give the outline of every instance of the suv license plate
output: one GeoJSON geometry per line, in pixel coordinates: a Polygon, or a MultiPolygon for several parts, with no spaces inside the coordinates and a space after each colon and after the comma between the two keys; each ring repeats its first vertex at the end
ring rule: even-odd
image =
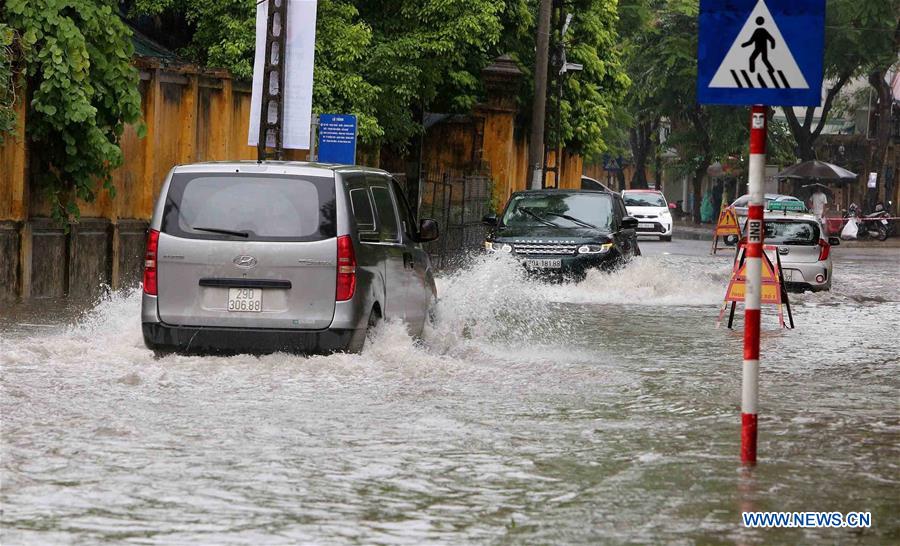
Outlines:
{"type": "Polygon", "coordinates": [[[561,269],[561,259],[526,259],[526,267],[529,269],[561,269]]]}
{"type": "Polygon", "coordinates": [[[651,223],[639,223],[637,228],[644,229],[655,229],[655,224],[651,223]]]}
{"type": "Polygon", "coordinates": [[[262,289],[244,288],[230,288],[228,293],[227,310],[229,312],[261,313],[263,309],[262,306],[262,289]]]}

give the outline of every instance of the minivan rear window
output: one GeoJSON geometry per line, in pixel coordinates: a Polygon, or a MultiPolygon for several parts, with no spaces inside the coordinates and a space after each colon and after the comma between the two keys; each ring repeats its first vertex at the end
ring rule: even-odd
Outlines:
{"type": "Polygon", "coordinates": [[[174,175],[167,197],[162,224],[162,232],[176,237],[209,240],[238,240],[280,242],[312,242],[336,237],[336,211],[335,180],[330,177],[292,177],[281,175],[263,175],[239,173],[193,173],[174,175]]]}

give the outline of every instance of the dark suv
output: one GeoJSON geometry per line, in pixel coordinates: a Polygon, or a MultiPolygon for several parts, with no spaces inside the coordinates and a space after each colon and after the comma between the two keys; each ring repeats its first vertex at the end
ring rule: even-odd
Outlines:
{"type": "Polygon", "coordinates": [[[512,254],[521,260],[528,270],[551,277],[565,277],[582,280],[590,269],[610,270],[628,261],[634,256],[640,254],[636,236],[637,220],[628,216],[621,195],[595,191],[541,190],[519,192],[512,195],[501,216],[489,215],[484,218],[484,223],[492,227],[484,246],[488,251],[512,254]]]}

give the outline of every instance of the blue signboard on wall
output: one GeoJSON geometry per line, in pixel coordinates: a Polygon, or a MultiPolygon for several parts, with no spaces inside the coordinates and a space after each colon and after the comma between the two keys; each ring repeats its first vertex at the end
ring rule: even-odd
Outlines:
{"type": "Polygon", "coordinates": [[[322,114],[319,118],[318,143],[318,160],[323,163],[329,163],[351,165],[356,164],[357,124],[357,116],[345,114],[322,114]]]}
{"type": "Polygon", "coordinates": [[[703,104],[791,106],[820,106],[822,93],[825,11],[825,0],[701,0],[699,24],[698,71],[698,101],[703,104]]]}

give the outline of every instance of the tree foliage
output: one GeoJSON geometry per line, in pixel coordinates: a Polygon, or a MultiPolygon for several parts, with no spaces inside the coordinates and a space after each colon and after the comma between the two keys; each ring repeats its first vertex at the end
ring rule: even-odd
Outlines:
{"type": "MultiPolygon", "coordinates": [[[[16,79],[13,65],[15,38],[14,30],[5,23],[0,23],[0,144],[4,143],[4,134],[13,130],[16,124],[16,115],[14,109],[16,98],[16,79]]],[[[0,7],[1,14],[4,8],[0,7]]]]}
{"type": "MultiPolygon", "coordinates": [[[[634,83],[622,106],[625,111],[618,116],[630,121],[630,147],[633,158],[639,156],[657,134],[651,130],[658,120],[664,119],[670,121],[672,131],[665,145],[677,151],[677,157],[669,163],[676,171],[692,177],[695,204],[699,203],[701,183],[712,163],[744,155],[748,137],[746,108],[699,105],[696,98],[698,13],[699,5],[695,0],[623,0],[624,12],[632,26],[621,31],[625,37],[626,65],[634,83]]],[[[695,213],[699,213],[699,206],[694,206],[695,213]]]]}
{"type": "MultiPolygon", "coordinates": [[[[521,101],[530,101],[531,68],[533,64],[536,0],[319,0],[313,106],[316,112],[340,111],[356,113],[360,118],[360,136],[364,142],[392,144],[403,148],[420,130],[423,111],[468,112],[482,96],[480,71],[499,54],[510,53],[520,62],[528,77],[523,83],[521,101]]],[[[577,14],[570,45],[570,61],[585,64],[585,72],[568,80],[565,90],[563,138],[573,147],[589,152],[603,149],[601,132],[620,91],[628,81],[619,67],[615,29],[616,13],[615,0],[576,0],[572,7],[577,14]]],[[[238,77],[251,77],[254,45],[255,0],[132,0],[128,8],[131,15],[157,17],[161,28],[174,18],[185,20],[192,30],[190,38],[178,48],[181,54],[200,63],[228,68],[238,77]]]]}
{"type": "Polygon", "coordinates": [[[566,78],[562,104],[562,140],[571,151],[582,153],[589,158],[598,156],[608,149],[604,137],[604,132],[613,116],[616,105],[620,103],[631,83],[624,69],[617,31],[617,2],[613,0],[583,0],[572,2],[571,12],[574,16],[571,31],[571,44],[567,44],[568,61],[584,65],[584,70],[566,78]]]}
{"type": "Polygon", "coordinates": [[[53,217],[60,221],[79,214],[72,195],[86,201],[93,201],[99,185],[114,193],[110,175],[124,160],[118,143],[126,125],[139,122],[141,101],[137,86],[138,74],[131,64],[132,50],[129,30],[119,19],[115,2],[111,0],[5,0],[5,14],[9,27],[18,35],[30,99],[27,130],[31,148],[34,180],[46,190],[53,204],[53,217]]]}
{"type": "Polygon", "coordinates": [[[800,116],[792,109],[786,109],[785,114],[790,128],[798,144],[797,153],[802,160],[815,159],[815,143],[826,125],[835,103],[848,83],[857,77],[867,77],[875,71],[885,71],[896,62],[898,53],[894,40],[900,16],[900,0],[859,1],[855,0],[829,0],[827,6],[824,63],[826,86],[822,108],[817,119],[815,109],[809,108],[800,116]]]}

